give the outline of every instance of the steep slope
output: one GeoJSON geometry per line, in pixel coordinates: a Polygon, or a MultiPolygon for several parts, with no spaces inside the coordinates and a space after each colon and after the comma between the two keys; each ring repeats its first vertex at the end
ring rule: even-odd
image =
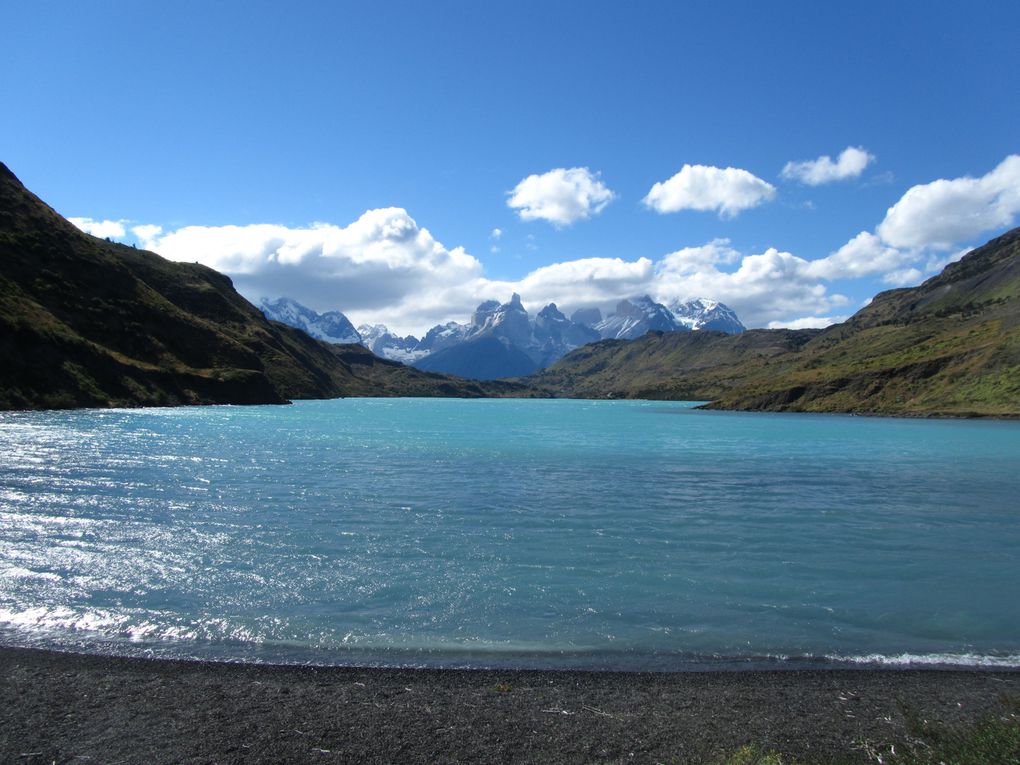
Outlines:
{"type": "Polygon", "coordinates": [[[346,395],[484,395],[479,385],[428,374],[380,361],[364,348],[324,344],[295,329],[271,322],[234,290],[229,278],[198,264],[173,263],[153,254],[83,234],[27,190],[5,166],[0,163],[0,408],[60,408],[84,406],[167,405],[198,403],[280,403],[293,398],[319,398],[346,395]]]}

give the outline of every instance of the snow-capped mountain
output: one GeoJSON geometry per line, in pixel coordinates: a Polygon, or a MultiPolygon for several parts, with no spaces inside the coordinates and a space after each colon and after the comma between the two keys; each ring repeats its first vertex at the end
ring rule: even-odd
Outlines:
{"type": "Polygon", "coordinates": [[[412,335],[401,337],[392,334],[385,325],[362,325],[357,328],[362,344],[378,356],[409,364],[427,355],[429,351],[418,348],[420,341],[412,335]]]}
{"type": "Polygon", "coordinates": [[[466,325],[453,322],[435,327],[429,331],[418,347],[428,347],[429,355],[413,363],[421,369],[483,379],[522,375],[543,368],[575,348],[599,339],[598,334],[589,328],[571,322],[551,303],[532,320],[516,292],[507,303],[490,300],[479,305],[466,325]]]}
{"type": "Polygon", "coordinates": [[[693,330],[711,330],[720,331],[730,334],[737,334],[743,332],[746,328],[731,308],[717,301],[705,298],[698,298],[684,301],[676,299],[666,305],[676,320],[693,330]]]}
{"type": "Polygon", "coordinates": [[[652,331],[672,332],[677,331],[690,331],[689,327],[677,320],[665,306],[652,300],[648,295],[641,297],[621,300],[617,305],[615,313],[609,315],[592,327],[600,334],[601,339],[634,339],[652,331]]]}
{"type": "Polygon", "coordinates": [[[439,351],[465,341],[471,333],[474,324],[462,324],[455,322],[448,323],[432,327],[421,340],[416,348],[423,350],[428,354],[439,351]]]}
{"type": "Polygon", "coordinates": [[[506,304],[489,299],[478,306],[467,323],[450,322],[432,327],[420,340],[412,335],[401,337],[392,333],[383,325],[362,325],[356,330],[341,312],[335,310],[322,315],[290,299],[262,300],[261,307],[267,317],[305,330],[314,337],[336,343],[361,343],[377,355],[428,370],[482,379],[525,375],[548,366],[573,349],[603,339],[634,339],[650,331],[683,332],[699,329],[714,329],[732,333],[743,331],[744,327],[731,309],[716,301],[705,299],[671,302],[668,308],[646,295],[619,301],[614,312],[604,317],[598,308],[578,309],[569,319],[551,302],[532,319],[516,292],[506,304]]]}
{"type": "Polygon", "coordinates": [[[260,303],[259,308],[267,318],[301,329],[311,336],[324,341],[339,344],[361,344],[362,338],[347,317],[339,311],[330,311],[321,315],[289,298],[280,298],[275,300],[263,299],[260,303]]]}

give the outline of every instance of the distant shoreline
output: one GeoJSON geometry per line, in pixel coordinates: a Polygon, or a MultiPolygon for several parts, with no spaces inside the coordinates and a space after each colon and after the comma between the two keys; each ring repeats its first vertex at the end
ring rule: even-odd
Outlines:
{"type": "Polygon", "coordinates": [[[1002,711],[1003,697],[1020,697],[1020,671],[896,670],[803,670],[677,673],[378,669],[240,664],[107,657],[0,646],[0,760],[39,763],[90,757],[95,761],[344,762],[444,761],[449,762],[700,762],[733,752],[748,743],[801,758],[836,754],[867,762],[865,746],[880,752],[905,739],[907,710],[949,723],[968,722],[1002,711]]]}
{"type": "MultiPolygon", "coordinates": [[[[353,395],[316,399],[298,399],[275,403],[203,403],[162,405],[128,404],[106,407],[72,407],[53,409],[0,409],[0,413],[52,413],[78,411],[92,411],[101,412],[121,410],[136,411],[150,409],[162,410],[174,408],[239,407],[268,406],[286,406],[304,402],[334,401],[350,399],[398,399],[409,398],[462,400],[467,401],[490,400],[593,401],[643,401],[651,403],[676,403],[688,399],[660,398],[629,398],[566,396],[510,395],[467,397],[459,396],[363,396],[353,395]]],[[[1010,413],[903,412],[815,411],[765,409],[738,409],[721,406],[714,406],[712,400],[691,408],[695,410],[752,414],[789,414],[868,417],[873,418],[956,420],[1020,421],[1020,412],[1010,413]]]]}

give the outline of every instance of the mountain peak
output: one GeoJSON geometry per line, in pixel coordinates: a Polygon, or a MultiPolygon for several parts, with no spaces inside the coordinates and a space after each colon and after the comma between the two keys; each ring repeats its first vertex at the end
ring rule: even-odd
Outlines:
{"type": "Polygon", "coordinates": [[[336,310],[321,314],[286,296],[275,299],[262,298],[258,307],[267,318],[301,329],[314,338],[335,344],[361,344],[363,339],[344,314],[336,310]]]}
{"type": "Polygon", "coordinates": [[[746,329],[733,310],[721,302],[707,298],[695,298],[686,300],[675,299],[668,303],[667,307],[676,320],[692,330],[709,330],[720,331],[730,334],[739,334],[746,329]]]}
{"type": "Polygon", "coordinates": [[[551,303],[546,306],[537,314],[537,318],[548,321],[567,321],[566,315],[559,311],[555,303],[551,303]]]}

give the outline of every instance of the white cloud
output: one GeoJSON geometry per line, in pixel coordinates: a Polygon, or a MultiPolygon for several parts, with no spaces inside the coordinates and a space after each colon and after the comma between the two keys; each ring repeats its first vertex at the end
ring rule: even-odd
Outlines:
{"type": "Polygon", "coordinates": [[[373,323],[388,319],[392,329],[404,331],[448,319],[453,311],[459,316],[464,308],[456,302],[445,304],[450,286],[461,288],[480,279],[482,270],[480,262],[461,248],[447,249],[400,208],[370,210],[345,228],[321,223],[304,229],[265,224],[242,226],[190,226],[161,235],[152,241],[152,249],[171,260],[200,262],[231,276],[240,292],[249,298],[289,296],[317,310],[341,309],[373,323]]]}
{"type": "Polygon", "coordinates": [[[72,217],[67,219],[79,229],[87,233],[100,238],[121,238],[125,236],[126,231],[124,225],[125,221],[101,220],[96,220],[86,217],[72,217]]]}
{"type": "Polygon", "coordinates": [[[826,315],[847,301],[841,295],[829,293],[806,260],[770,249],[761,254],[743,255],[723,239],[672,253],[660,259],[587,258],[545,265],[514,281],[486,279],[480,262],[461,248],[447,248],[400,208],[370,210],[346,227],[322,224],[298,229],[268,224],[217,227],[191,226],[164,233],[138,226],[137,235],[153,234],[150,248],[175,261],[197,261],[230,275],[240,292],[256,303],[262,297],[289,296],[318,311],[340,309],[356,323],[384,323],[396,332],[420,334],[435,324],[451,320],[463,321],[483,299],[507,300],[512,292],[519,292],[532,313],[552,301],[568,314],[577,308],[596,306],[608,311],[621,299],[647,293],[662,301],[677,297],[712,297],[731,305],[749,326],[760,326],[783,316],[826,315]]]}
{"type": "Polygon", "coordinates": [[[768,323],[768,329],[801,329],[824,328],[828,326],[846,321],[849,317],[845,315],[824,317],[812,316],[786,320],[772,321],[768,323]]]}
{"type": "Polygon", "coordinates": [[[781,178],[797,180],[808,185],[815,186],[860,176],[868,165],[876,158],[862,147],[846,147],[834,162],[829,155],[824,155],[814,160],[788,162],[781,171],[781,178]]]}
{"type": "Polygon", "coordinates": [[[864,277],[893,271],[916,259],[914,255],[883,244],[879,238],[871,233],[862,231],[838,250],[823,258],[809,261],[808,272],[818,277],[829,281],[864,277]]]}
{"type": "Polygon", "coordinates": [[[540,175],[532,174],[518,183],[507,202],[508,206],[516,210],[522,220],[546,220],[558,226],[567,225],[599,213],[616,195],[600,181],[597,173],[593,173],[587,168],[558,168],[540,175]]]}
{"type": "Polygon", "coordinates": [[[882,281],[886,284],[892,287],[915,286],[923,279],[924,274],[920,269],[913,267],[890,271],[882,276],[882,281]]]}
{"type": "Polygon", "coordinates": [[[759,326],[786,316],[827,315],[847,300],[829,292],[808,261],[773,249],[754,255],[741,254],[725,238],[671,253],[659,259],[586,258],[543,266],[514,281],[488,279],[479,261],[459,247],[449,249],[399,207],[368,211],[347,226],[320,224],[299,228],[268,224],[241,226],[190,226],[164,233],[157,226],[135,225],[131,230],[145,246],[172,260],[202,263],[230,275],[239,291],[255,303],[263,297],[289,296],[318,311],[340,309],[356,323],[383,323],[399,333],[421,333],[436,324],[451,320],[463,321],[485,299],[507,300],[513,291],[521,294],[532,313],[553,301],[567,314],[578,308],[597,306],[610,311],[620,299],[647,293],[660,300],[705,296],[718,299],[733,307],[749,326],[759,326]]]}
{"type": "Polygon", "coordinates": [[[878,235],[891,246],[905,248],[928,248],[946,250],[991,230],[1011,225],[1020,210],[1020,155],[1010,155],[995,168],[980,178],[963,177],[950,180],[943,179],[910,188],[888,212],[877,229],[878,235]]]}
{"type": "Polygon", "coordinates": [[[499,228],[494,228],[490,235],[493,240],[498,240],[503,236],[503,231],[499,228]]]}
{"type": "Polygon", "coordinates": [[[131,227],[131,231],[138,240],[144,249],[151,249],[159,236],[163,231],[162,226],[149,224],[142,224],[131,227]]]}
{"type": "MultiPolygon", "coordinates": [[[[142,245],[176,261],[199,261],[231,276],[240,291],[251,300],[287,295],[319,311],[341,309],[356,323],[384,323],[397,333],[421,333],[441,321],[464,320],[483,299],[507,299],[512,292],[521,293],[530,312],[554,301],[566,314],[580,307],[612,308],[619,299],[647,293],[662,303],[675,298],[710,297],[731,306],[748,326],[813,326],[840,320],[851,302],[834,287],[844,280],[876,278],[889,285],[914,284],[963,256],[968,249],[939,250],[943,243],[993,223],[1007,222],[1020,206],[1017,200],[1020,158],[1014,155],[984,177],[941,181],[910,189],[890,211],[877,234],[864,230],[826,257],[810,260],[774,248],[752,253],[739,252],[727,239],[715,239],[701,246],[684,248],[655,259],[587,258],[545,265],[514,281],[487,279],[480,261],[459,247],[448,248],[400,208],[369,210],[347,226],[320,224],[299,228],[267,224],[211,227],[191,226],[165,233],[159,226],[134,225],[129,229],[142,245]],[[949,217],[935,218],[927,229],[920,210],[945,209],[949,217]],[[960,223],[947,199],[956,200],[964,210],[978,210],[960,223]]],[[[127,222],[76,218],[79,228],[122,237],[127,222]]],[[[535,248],[534,235],[527,235],[524,246],[535,248]]]]}
{"type": "Polygon", "coordinates": [[[646,257],[631,262],[619,258],[588,258],[548,265],[532,271],[519,281],[505,283],[504,291],[517,292],[526,298],[528,306],[538,309],[554,301],[562,311],[571,312],[577,308],[597,306],[608,309],[624,298],[648,292],[655,277],[654,263],[646,257]]]}
{"type": "Polygon", "coordinates": [[[839,294],[830,294],[826,286],[811,269],[811,262],[789,253],[770,248],[760,254],[742,255],[728,246],[725,240],[717,240],[704,246],[685,248],[665,256],[656,265],[656,279],[650,290],[658,300],[667,301],[673,298],[710,297],[733,307],[747,326],[762,326],[780,317],[809,313],[821,315],[847,303],[847,298],[839,294]],[[733,270],[719,268],[738,261],[739,265],[733,270]]]}
{"type": "Polygon", "coordinates": [[[718,211],[721,218],[732,218],[743,210],[750,209],[774,198],[775,187],[745,170],[731,167],[724,168],[685,164],[679,172],[667,180],[655,183],[644,199],[644,204],[660,213],[669,213],[689,209],[701,211],[718,211]]]}

